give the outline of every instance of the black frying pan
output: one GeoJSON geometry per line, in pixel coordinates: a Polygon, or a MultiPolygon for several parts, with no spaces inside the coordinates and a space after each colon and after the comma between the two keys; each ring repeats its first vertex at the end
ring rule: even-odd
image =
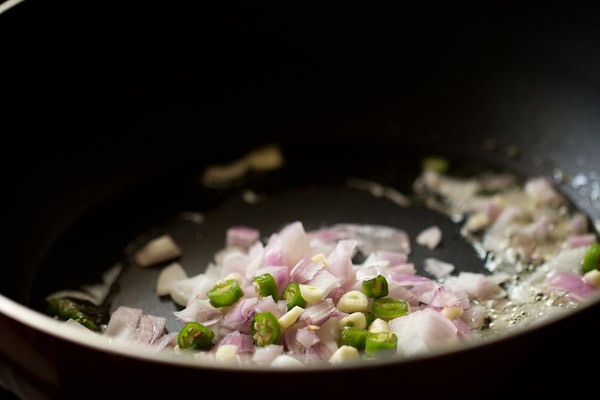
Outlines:
{"type": "MultiPolygon", "coordinates": [[[[514,392],[513,382],[548,375],[540,365],[578,365],[582,353],[599,356],[582,338],[600,311],[598,303],[545,326],[500,341],[431,358],[346,369],[310,370],[292,374],[197,368],[110,351],[57,334],[41,319],[45,296],[55,290],[96,281],[103,270],[126,257],[125,248],[146,234],[170,232],[184,248],[182,263],[190,274],[199,273],[223,243],[225,227],[239,223],[254,225],[266,234],[297,218],[309,228],[339,222],[378,223],[405,228],[412,238],[423,228],[437,222],[444,230],[444,246],[434,254],[469,271],[483,271],[482,262],[445,216],[416,205],[405,209],[345,185],[347,177],[370,179],[408,193],[424,155],[442,155],[469,171],[485,167],[512,171],[523,177],[542,175],[554,179],[561,173],[557,188],[596,223],[600,215],[598,195],[600,111],[598,29],[594,22],[595,10],[499,8],[495,10],[405,9],[399,6],[345,10],[346,17],[323,5],[318,13],[307,9],[211,6],[201,11],[121,9],[118,14],[88,5],[75,10],[59,5],[34,5],[25,3],[3,16],[8,22],[2,33],[17,61],[7,90],[19,100],[24,93],[45,101],[42,106],[28,102],[26,108],[10,109],[9,128],[15,140],[11,157],[4,158],[7,207],[3,208],[5,273],[1,283],[0,344],[3,385],[25,398],[77,397],[81,392],[103,395],[127,386],[142,394],[165,390],[173,394],[210,384],[235,396],[246,396],[258,382],[272,382],[274,393],[290,393],[290,387],[319,389],[339,395],[353,395],[372,380],[395,382],[402,377],[402,395],[431,396],[441,394],[500,397],[514,392]],[[288,163],[270,174],[252,175],[225,189],[205,188],[197,179],[207,165],[229,162],[257,147],[274,142],[280,145],[288,163]],[[251,205],[241,201],[241,192],[247,188],[266,195],[266,201],[251,205]],[[193,210],[206,216],[202,225],[182,220],[177,216],[193,210]],[[572,185],[578,173],[588,178],[586,185],[572,185]],[[28,64],[46,67],[29,73],[28,64]]],[[[176,309],[173,303],[150,294],[159,269],[126,268],[111,299],[111,310],[123,303],[165,316],[176,309]]],[[[580,376],[577,367],[560,371],[566,386],[574,385],[580,376]]],[[[526,393],[553,393],[546,386],[524,382],[526,393]]],[[[414,245],[414,265],[433,253],[414,245]]]]}

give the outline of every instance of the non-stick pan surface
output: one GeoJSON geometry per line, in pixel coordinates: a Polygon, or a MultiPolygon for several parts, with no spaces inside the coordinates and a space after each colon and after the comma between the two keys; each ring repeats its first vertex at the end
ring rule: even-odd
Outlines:
{"type": "MultiPolygon", "coordinates": [[[[6,175],[2,213],[4,273],[0,288],[7,300],[41,311],[44,296],[54,290],[95,280],[100,272],[123,258],[125,248],[145,233],[172,232],[184,245],[183,261],[190,273],[199,272],[223,243],[224,228],[233,223],[247,223],[267,234],[292,219],[305,221],[308,227],[337,222],[384,223],[406,229],[412,235],[429,224],[439,223],[444,231],[443,256],[463,270],[479,270],[483,264],[457,234],[456,227],[442,215],[414,206],[405,208],[346,185],[346,178],[370,179],[408,194],[422,155],[444,155],[462,165],[481,165],[511,170],[522,176],[546,176],[594,222],[599,219],[598,189],[600,113],[600,58],[595,10],[499,8],[494,10],[404,9],[393,6],[380,9],[347,9],[343,19],[338,8],[321,6],[320,12],[304,9],[210,6],[202,11],[121,9],[116,13],[101,6],[30,5],[25,2],[1,32],[12,61],[5,92],[15,101],[4,111],[13,142],[0,162],[6,175]],[[287,162],[283,168],[219,190],[203,187],[197,179],[207,165],[231,162],[255,147],[273,143],[280,144],[287,162]],[[242,193],[249,188],[266,199],[253,205],[242,201],[242,193]],[[180,220],[181,212],[202,212],[203,224],[180,220]]],[[[431,359],[368,368],[266,375],[278,394],[296,385],[334,388],[332,395],[357,393],[368,379],[396,381],[400,375],[413,384],[402,386],[403,394],[501,396],[514,393],[518,381],[528,394],[552,393],[543,377],[557,373],[551,365],[574,366],[560,369],[565,385],[578,393],[586,393],[580,384],[580,359],[599,357],[584,339],[599,313],[597,304],[556,323],[508,340],[431,359]]],[[[176,393],[213,384],[241,397],[266,376],[261,373],[188,368],[107,351],[53,335],[34,317],[22,318],[8,305],[1,315],[2,383],[26,398],[76,397],[83,390],[103,396],[128,386],[140,394],[166,389],[176,393]]],[[[157,270],[130,267],[125,270],[112,303],[138,305],[150,312],[170,313],[175,305],[146,292],[153,285],[157,270]]],[[[415,265],[429,253],[415,246],[415,265]]]]}
{"type": "MultiPolygon", "coordinates": [[[[265,239],[288,223],[300,220],[308,231],[339,223],[354,223],[392,226],[406,231],[413,240],[411,258],[420,273],[427,275],[423,268],[425,257],[436,257],[455,264],[459,271],[484,272],[484,261],[459,233],[460,226],[440,212],[429,209],[412,195],[412,185],[421,171],[424,155],[413,154],[400,159],[394,156],[397,150],[367,143],[349,146],[321,143],[316,149],[314,145],[279,146],[287,164],[276,171],[251,174],[221,188],[208,188],[201,183],[202,171],[191,165],[150,178],[92,210],[69,228],[54,245],[36,272],[32,293],[32,306],[43,312],[47,309],[46,296],[62,289],[76,289],[82,285],[101,282],[100,275],[116,263],[122,263],[124,271],[110,302],[110,311],[121,305],[141,308],[155,315],[170,315],[178,309],[171,300],[153,295],[159,272],[166,262],[151,268],[139,268],[131,255],[151,238],[167,233],[182,247],[183,255],[179,260],[190,276],[202,273],[225,243],[225,233],[228,228],[239,224],[259,228],[265,239]],[[432,224],[442,227],[444,244],[433,251],[415,244],[414,237],[432,224]],[[411,201],[411,205],[371,192],[369,184],[393,188],[411,201]],[[355,182],[366,184],[363,188],[355,182]]],[[[455,160],[459,169],[479,171],[483,166],[466,165],[464,160],[455,160]]],[[[179,322],[170,317],[169,331],[178,330],[179,322]]]]}

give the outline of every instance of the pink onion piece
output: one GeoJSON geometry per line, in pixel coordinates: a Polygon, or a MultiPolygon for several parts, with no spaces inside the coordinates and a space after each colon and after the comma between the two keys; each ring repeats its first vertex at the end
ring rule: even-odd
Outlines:
{"type": "Polygon", "coordinates": [[[588,234],[583,234],[575,235],[571,236],[566,240],[565,245],[566,248],[571,248],[584,247],[596,242],[597,240],[596,235],[592,233],[588,234]]]}
{"type": "Polygon", "coordinates": [[[284,227],[279,233],[282,245],[282,250],[283,264],[289,267],[291,270],[302,258],[310,253],[309,240],[302,223],[298,221],[296,221],[284,227]]]}
{"type": "Polygon", "coordinates": [[[233,226],[226,230],[226,247],[237,247],[242,249],[247,250],[254,244],[259,240],[259,230],[246,226],[233,226]]]}
{"type": "Polygon", "coordinates": [[[306,232],[309,240],[313,241],[315,240],[325,244],[335,244],[340,238],[340,233],[338,230],[328,227],[319,229],[306,232]]]}
{"type": "Polygon", "coordinates": [[[305,283],[314,278],[317,273],[326,266],[321,262],[316,262],[311,260],[311,258],[304,258],[297,263],[291,271],[290,280],[295,282],[301,284],[305,283]]]}
{"type": "Polygon", "coordinates": [[[166,318],[157,316],[149,315],[142,315],[140,319],[137,327],[134,341],[140,344],[147,345],[151,345],[155,343],[159,339],[163,336],[166,323],[166,318]]]}
{"type": "Polygon", "coordinates": [[[355,240],[340,240],[335,249],[329,256],[327,260],[328,271],[338,279],[342,287],[347,288],[351,286],[356,282],[355,273],[352,264],[352,259],[357,243],[355,240]]]}
{"type": "Polygon", "coordinates": [[[357,241],[359,249],[365,254],[369,254],[377,250],[399,251],[408,254],[411,252],[410,241],[407,233],[400,229],[392,227],[380,225],[356,224],[337,224],[331,227],[338,231],[341,239],[352,239],[357,241]]]}
{"type": "Polygon", "coordinates": [[[223,276],[233,273],[238,273],[244,276],[249,265],[251,264],[252,260],[247,254],[237,251],[232,251],[225,254],[222,263],[222,272],[223,276]]]}
{"type": "Polygon", "coordinates": [[[473,337],[473,334],[469,325],[459,318],[456,318],[452,320],[452,322],[455,326],[457,330],[457,335],[459,338],[468,339],[473,337]]]}
{"type": "Polygon", "coordinates": [[[329,296],[332,291],[338,288],[340,288],[341,284],[339,279],[325,269],[320,271],[310,280],[306,283],[310,285],[318,287],[323,290],[323,297],[329,296]]]}
{"type": "Polygon", "coordinates": [[[158,341],[156,342],[152,348],[154,352],[159,352],[166,349],[170,349],[174,348],[177,344],[177,340],[179,332],[171,332],[160,337],[158,341]]]}
{"type": "Polygon", "coordinates": [[[241,299],[229,308],[222,321],[222,326],[235,330],[239,330],[241,332],[246,334],[250,333],[250,322],[256,313],[255,308],[259,299],[255,298],[245,298],[241,299]]]}
{"type": "Polygon", "coordinates": [[[586,282],[580,274],[569,272],[555,272],[550,274],[549,274],[545,282],[548,287],[555,290],[563,291],[573,299],[577,301],[582,301],[597,294],[598,290],[593,286],[586,282]]]}
{"type": "Polygon", "coordinates": [[[250,353],[254,351],[254,347],[252,337],[251,335],[241,333],[240,331],[234,331],[224,336],[219,342],[218,346],[231,344],[237,346],[237,353],[250,353]]]}
{"type": "Polygon", "coordinates": [[[254,307],[256,313],[266,312],[270,312],[274,314],[277,318],[281,317],[278,306],[271,296],[267,296],[258,301],[254,307]]]}
{"type": "Polygon", "coordinates": [[[345,315],[345,313],[340,312],[335,306],[331,298],[327,298],[312,306],[307,307],[300,316],[298,319],[307,325],[321,325],[325,322],[331,317],[345,315]]]}
{"type": "Polygon", "coordinates": [[[296,339],[300,344],[306,348],[310,347],[320,342],[320,339],[317,335],[314,330],[306,327],[297,330],[296,335],[296,339]]]}
{"type": "Polygon", "coordinates": [[[105,330],[103,334],[106,336],[122,339],[131,340],[131,341],[135,340],[137,327],[142,316],[143,311],[141,309],[123,306],[119,306],[112,314],[105,330]]]}
{"type": "Polygon", "coordinates": [[[389,265],[392,266],[400,264],[404,264],[408,261],[408,257],[406,253],[398,251],[386,250],[377,250],[372,253],[377,260],[381,260],[388,261],[389,265]]]}
{"type": "Polygon", "coordinates": [[[403,273],[395,273],[390,276],[391,279],[399,285],[408,286],[412,286],[420,284],[427,284],[433,282],[431,279],[424,277],[416,275],[403,273]]]}
{"type": "Polygon", "coordinates": [[[266,246],[264,250],[264,261],[266,266],[277,265],[284,265],[283,257],[282,242],[280,235],[276,233],[270,236],[266,246]]]}

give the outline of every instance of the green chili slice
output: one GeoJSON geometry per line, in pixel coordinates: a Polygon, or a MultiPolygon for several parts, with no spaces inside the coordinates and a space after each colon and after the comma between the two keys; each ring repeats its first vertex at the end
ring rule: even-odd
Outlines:
{"type": "Polygon", "coordinates": [[[262,347],[272,344],[278,343],[281,336],[281,327],[277,318],[270,312],[256,313],[251,322],[251,333],[255,346],[262,347]]]}
{"type": "Polygon", "coordinates": [[[187,322],[178,334],[178,346],[182,349],[186,349],[209,350],[213,345],[212,341],[215,336],[214,332],[210,329],[196,322],[187,322]]]}
{"type": "Polygon", "coordinates": [[[371,298],[378,299],[387,296],[389,293],[388,287],[388,283],[385,277],[381,275],[377,275],[375,278],[369,279],[363,281],[362,286],[363,291],[367,296],[371,298]]]}
{"type": "Polygon", "coordinates": [[[377,318],[372,312],[365,312],[364,314],[366,319],[367,327],[377,318]]]}
{"type": "Polygon", "coordinates": [[[282,293],[282,297],[287,303],[287,308],[289,312],[293,307],[298,306],[304,308],[307,306],[307,301],[302,297],[300,289],[299,284],[295,282],[290,282],[286,287],[282,293]]]}
{"type": "Polygon", "coordinates": [[[595,269],[600,269],[600,243],[594,243],[589,246],[584,255],[584,258],[582,264],[582,273],[586,273],[595,269]]]}
{"type": "Polygon", "coordinates": [[[377,358],[390,356],[396,354],[397,350],[397,337],[394,333],[390,332],[379,332],[375,333],[369,333],[366,338],[365,345],[365,354],[371,357],[377,357],[377,358]]]}
{"type": "Polygon", "coordinates": [[[368,331],[359,329],[352,327],[346,327],[341,331],[340,341],[339,345],[346,345],[354,347],[360,350],[365,349],[366,340],[369,333],[368,331]]]}
{"type": "Polygon", "coordinates": [[[207,296],[211,305],[216,308],[220,307],[229,306],[233,304],[242,297],[243,297],[244,293],[236,279],[230,279],[225,281],[217,283],[211,290],[207,292],[207,296]]]}
{"type": "Polygon", "coordinates": [[[394,318],[401,316],[409,312],[409,306],[407,302],[403,300],[399,299],[389,298],[381,298],[373,300],[371,307],[371,311],[376,317],[387,321],[394,318]]]}
{"type": "Polygon", "coordinates": [[[91,330],[98,330],[96,323],[92,319],[92,318],[82,311],[80,306],[75,302],[69,299],[62,298],[60,299],[50,299],[48,303],[48,311],[51,315],[55,315],[64,320],[72,319],[91,330]]]}
{"type": "Polygon", "coordinates": [[[257,297],[260,299],[271,295],[274,301],[279,301],[279,296],[276,283],[274,278],[270,273],[265,273],[265,274],[254,277],[253,283],[256,289],[257,297]]]}

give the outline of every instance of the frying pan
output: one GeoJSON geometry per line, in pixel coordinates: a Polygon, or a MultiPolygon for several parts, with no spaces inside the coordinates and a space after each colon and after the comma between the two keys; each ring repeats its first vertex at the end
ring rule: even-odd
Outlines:
{"type": "MultiPolygon", "coordinates": [[[[0,383],[19,398],[98,398],[131,389],[137,395],[195,395],[217,390],[220,395],[247,397],[265,392],[287,397],[356,395],[382,386],[390,395],[504,397],[517,393],[543,396],[562,388],[575,395],[587,393],[589,377],[582,364],[599,356],[592,325],[600,316],[598,302],[531,329],[492,342],[411,360],[396,360],[356,367],[318,368],[292,372],[199,367],[118,347],[108,349],[62,329],[44,313],[43,300],[51,291],[96,282],[102,271],[125,258],[128,246],[159,232],[170,232],[185,249],[181,261],[190,274],[199,273],[223,242],[225,227],[243,222],[269,234],[292,220],[302,220],[309,229],[336,222],[379,223],[405,228],[413,239],[418,230],[435,223],[443,227],[445,242],[437,255],[463,270],[484,272],[482,262],[443,215],[417,207],[402,208],[343,185],[348,177],[374,180],[408,194],[423,155],[441,155],[474,171],[481,166],[508,170],[522,176],[545,176],[598,227],[600,164],[600,55],[597,10],[559,7],[542,10],[507,5],[484,9],[387,5],[304,8],[231,4],[154,10],[125,6],[111,11],[96,4],[76,5],[23,3],[3,14],[2,39],[13,63],[6,67],[6,94],[15,101],[5,109],[5,127],[13,142],[4,157],[3,272],[0,287],[0,383]],[[220,189],[204,187],[197,179],[208,166],[228,163],[260,146],[278,144],[287,162],[280,170],[248,176],[220,189]],[[241,195],[248,189],[265,197],[263,202],[248,204],[241,195]],[[204,215],[200,224],[180,218],[189,211],[204,215]]],[[[168,315],[175,305],[150,293],[159,270],[125,267],[109,306],[137,305],[149,313],[168,315]]],[[[417,267],[430,252],[416,247],[411,257],[417,267]]]]}

